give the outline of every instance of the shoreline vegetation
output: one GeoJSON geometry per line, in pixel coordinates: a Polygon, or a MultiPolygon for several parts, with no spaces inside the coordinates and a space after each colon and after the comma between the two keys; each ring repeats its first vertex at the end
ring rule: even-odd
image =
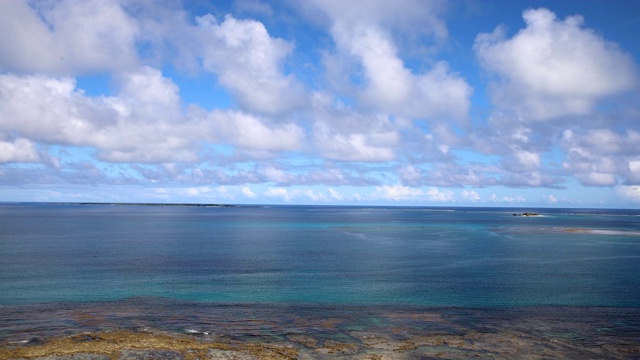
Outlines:
{"type": "Polygon", "coordinates": [[[86,332],[43,340],[36,338],[20,344],[12,343],[0,344],[0,359],[113,360],[154,359],[182,359],[186,360],[209,359],[310,359],[323,358],[327,359],[344,358],[366,360],[420,358],[465,359],[473,357],[501,359],[520,358],[608,358],[621,359],[634,358],[640,354],[640,345],[631,341],[610,342],[585,346],[562,336],[541,337],[521,330],[491,331],[469,330],[462,334],[440,333],[397,339],[388,335],[354,330],[349,335],[356,338],[358,342],[349,342],[327,339],[319,339],[309,335],[290,335],[279,341],[243,341],[205,336],[201,334],[184,334],[147,330],[139,331],[115,330],[98,332],[86,332]]]}

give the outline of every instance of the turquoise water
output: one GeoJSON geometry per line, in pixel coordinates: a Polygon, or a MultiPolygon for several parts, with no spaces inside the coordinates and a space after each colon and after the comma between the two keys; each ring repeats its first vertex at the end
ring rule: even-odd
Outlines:
{"type": "Polygon", "coordinates": [[[74,302],[116,301],[137,298],[157,298],[216,304],[406,305],[487,308],[539,306],[565,306],[640,307],[640,210],[581,210],[559,209],[324,207],[301,206],[255,207],[120,206],[65,204],[1,204],[0,209],[0,304],[17,305],[74,302]],[[523,211],[536,211],[543,215],[539,217],[512,216],[523,211]]]}
{"type": "MultiPolygon", "coordinates": [[[[472,354],[498,358],[514,358],[514,347],[524,346],[542,358],[635,358],[640,345],[640,211],[630,210],[332,207],[289,206],[269,207],[133,206],[62,204],[0,204],[0,345],[37,344],[50,337],[118,329],[138,331],[159,330],[199,337],[208,341],[229,340],[274,342],[296,347],[315,358],[327,358],[295,341],[301,335],[323,344],[327,341],[345,342],[359,348],[373,336],[393,342],[453,337],[477,348],[472,354]],[[530,210],[541,213],[540,217],[512,216],[530,210]]],[[[434,350],[428,347],[402,355],[431,358],[434,350]]],[[[472,352],[449,346],[455,359],[471,356],[472,352]]]]}

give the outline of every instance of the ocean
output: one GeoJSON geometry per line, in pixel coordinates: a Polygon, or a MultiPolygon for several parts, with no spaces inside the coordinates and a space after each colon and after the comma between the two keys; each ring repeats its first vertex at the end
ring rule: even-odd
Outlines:
{"type": "MultiPolygon", "coordinates": [[[[435,333],[463,337],[469,333],[519,332],[543,342],[557,336],[578,347],[568,351],[591,351],[609,343],[628,350],[605,354],[640,356],[640,329],[640,210],[423,207],[273,206],[174,206],[106,204],[4,204],[0,204],[0,342],[13,343],[90,331],[151,329],[240,340],[289,341],[303,335],[321,341],[331,338],[365,347],[362,333],[373,333],[397,340],[435,333]],[[539,216],[516,216],[535,212],[539,216]]],[[[294,342],[297,347],[311,351],[305,342],[294,342]]]]}

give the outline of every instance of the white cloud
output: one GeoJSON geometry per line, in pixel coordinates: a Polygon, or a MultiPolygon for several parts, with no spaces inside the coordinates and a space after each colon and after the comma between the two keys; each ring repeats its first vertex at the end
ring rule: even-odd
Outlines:
{"type": "Polygon", "coordinates": [[[637,148],[640,141],[640,132],[629,130],[624,134],[617,133],[609,129],[592,129],[583,131],[564,130],[561,145],[565,149],[566,157],[563,163],[564,169],[577,178],[585,185],[592,186],[609,186],[616,185],[619,179],[629,184],[635,184],[640,183],[640,176],[638,176],[638,169],[635,165],[637,161],[637,148]]]}
{"type": "Polygon", "coordinates": [[[0,69],[5,70],[25,72],[46,72],[58,74],[76,74],[97,71],[130,69],[138,65],[135,41],[140,31],[135,20],[128,15],[117,1],[91,0],[83,1],[69,0],[50,2],[30,2],[18,0],[0,2],[0,69]]]}
{"type": "Polygon", "coordinates": [[[19,138],[12,141],[4,141],[0,140],[0,163],[15,162],[36,162],[40,160],[40,158],[35,144],[27,139],[19,138]]]}
{"type": "Polygon", "coordinates": [[[330,188],[326,193],[314,191],[310,189],[289,189],[281,187],[269,187],[263,194],[268,197],[279,199],[286,202],[299,201],[317,203],[322,203],[342,199],[336,191],[330,188]]]}
{"type": "Polygon", "coordinates": [[[393,160],[396,156],[394,149],[400,140],[400,136],[393,123],[388,118],[381,116],[363,116],[346,110],[338,111],[317,110],[317,118],[313,128],[313,134],[315,146],[321,152],[324,157],[335,160],[372,162],[393,160]]]}
{"type": "Polygon", "coordinates": [[[291,53],[292,45],[284,40],[271,37],[262,23],[252,20],[239,20],[228,14],[221,23],[211,15],[205,15],[196,19],[201,32],[203,51],[203,65],[206,70],[216,73],[219,77],[219,82],[234,94],[241,105],[248,110],[269,114],[276,114],[289,111],[300,107],[306,102],[305,91],[301,83],[292,75],[286,75],[282,72],[284,59],[291,53]]]}
{"type": "Polygon", "coordinates": [[[290,181],[291,180],[291,176],[287,173],[279,169],[277,169],[271,166],[265,168],[261,171],[264,175],[268,181],[271,181],[279,183],[286,183],[290,181]]]}
{"type": "Polygon", "coordinates": [[[427,35],[437,40],[442,40],[448,38],[448,31],[445,23],[440,17],[446,10],[447,3],[443,1],[399,0],[392,2],[384,0],[357,0],[346,2],[339,0],[314,0],[297,4],[310,16],[318,16],[318,9],[322,10],[320,14],[327,17],[323,20],[330,26],[335,19],[350,23],[367,23],[378,24],[384,28],[393,29],[427,35]]]}
{"type": "Polygon", "coordinates": [[[208,187],[192,187],[188,188],[182,189],[182,193],[183,191],[187,196],[192,197],[200,197],[205,196],[210,193],[211,193],[212,189],[208,187]]]}
{"type": "Polygon", "coordinates": [[[480,201],[481,199],[480,195],[477,192],[469,190],[463,190],[461,194],[463,199],[468,201],[475,202],[480,201]]]}
{"type": "Polygon", "coordinates": [[[539,169],[541,164],[540,157],[537,153],[532,152],[528,151],[521,150],[514,152],[514,156],[517,162],[519,168],[530,171],[539,169]]]}
{"type": "Polygon", "coordinates": [[[621,185],[616,187],[615,188],[616,194],[622,198],[626,200],[636,204],[640,204],[640,186],[636,185],[630,186],[625,186],[621,185]]]}
{"type": "MultiPolygon", "coordinates": [[[[359,91],[357,97],[362,105],[371,110],[402,116],[422,118],[447,119],[453,118],[462,119],[466,117],[470,104],[471,87],[459,76],[450,72],[447,63],[443,61],[435,62],[431,68],[422,73],[415,73],[406,66],[400,55],[392,34],[426,34],[435,38],[436,40],[446,38],[448,30],[439,16],[445,3],[408,0],[390,3],[382,1],[354,1],[346,3],[342,1],[315,1],[309,8],[319,9],[328,18],[327,25],[336,44],[338,53],[326,57],[327,70],[334,76],[349,76],[360,70],[354,69],[344,72],[350,66],[345,63],[352,59],[362,68],[365,83],[359,91]]],[[[330,79],[334,84],[345,84],[343,80],[330,79]]],[[[424,42],[420,42],[420,48],[424,48],[424,42]]]]}
{"type": "Polygon", "coordinates": [[[420,169],[415,167],[410,164],[406,164],[408,165],[402,167],[398,169],[398,175],[401,180],[405,183],[413,185],[419,184],[422,176],[420,169]]]}
{"type": "Polygon", "coordinates": [[[266,152],[267,156],[269,152],[293,150],[301,148],[305,135],[301,127],[293,123],[271,123],[266,119],[247,113],[236,111],[223,111],[215,110],[205,115],[205,117],[212,129],[211,136],[219,142],[235,145],[241,150],[253,151],[253,154],[260,156],[260,152],[266,152]]]}
{"type": "Polygon", "coordinates": [[[242,194],[247,197],[251,199],[255,199],[257,196],[257,194],[252,191],[249,187],[243,187],[242,190],[242,194]]]}
{"type": "MultiPolygon", "coordinates": [[[[356,58],[363,68],[366,84],[359,96],[361,103],[369,109],[407,117],[445,119],[451,118],[460,119],[465,118],[470,105],[469,98],[472,91],[466,81],[457,75],[449,72],[448,64],[442,61],[435,63],[430,70],[421,74],[415,74],[406,67],[398,52],[390,33],[390,29],[385,29],[381,21],[366,17],[366,10],[355,17],[353,13],[330,11],[333,21],[331,33],[338,46],[338,50],[356,58]]],[[[363,8],[370,8],[370,4],[363,4],[363,8]]]]}
{"type": "Polygon", "coordinates": [[[425,195],[423,191],[417,188],[413,188],[405,186],[399,185],[384,185],[376,187],[374,198],[375,197],[390,200],[398,201],[403,200],[415,200],[425,195]]]}
{"type": "Polygon", "coordinates": [[[68,78],[53,78],[41,75],[0,75],[0,132],[16,134],[34,141],[64,145],[96,147],[100,158],[107,161],[124,162],[195,161],[197,157],[191,138],[202,132],[199,128],[202,124],[183,121],[177,87],[154,69],[146,67],[136,72],[128,73],[121,77],[121,93],[112,97],[89,97],[76,88],[75,80],[68,78]]]}
{"type": "Polygon", "coordinates": [[[510,39],[506,38],[504,27],[498,27],[493,33],[477,35],[474,48],[483,67],[500,78],[493,85],[493,101],[504,109],[513,109],[521,119],[534,120],[547,120],[566,115],[584,115],[592,112],[598,100],[608,96],[632,89],[637,83],[637,73],[632,57],[623,51],[615,44],[604,39],[594,31],[583,27],[583,19],[579,16],[571,16],[563,20],[557,19],[554,13],[545,8],[524,10],[523,17],[527,26],[510,39]]]}
{"type": "Polygon", "coordinates": [[[337,191],[332,188],[329,188],[328,191],[328,197],[336,201],[342,201],[346,198],[344,196],[337,191]]]}
{"type": "Polygon", "coordinates": [[[31,76],[0,75],[0,133],[16,134],[32,141],[42,141],[55,144],[94,147],[100,159],[111,162],[163,162],[174,161],[191,162],[198,160],[198,152],[201,142],[206,140],[232,144],[242,151],[259,156],[280,151],[298,149],[304,136],[303,129],[292,123],[269,124],[255,116],[237,111],[225,111],[215,110],[209,113],[194,108],[185,113],[181,108],[181,102],[177,86],[155,69],[147,67],[119,76],[120,89],[116,96],[106,97],[89,97],[76,87],[75,80],[68,78],[53,78],[41,75],[31,76]]]}
{"type": "Polygon", "coordinates": [[[433,187],[431,187],[427,192],[426,194],[428,199],[432,201],[441,202],[450,202],[454,200],[454,195],[452,191],[450,190],[441,190],[437,188],[433,187]]]}
{"type": "Polygon", "coordinates": [[[282,187],[269,187],[264,193],[265,196],[273,198],[279,198],[283,200],[288,202],[292,200],[291,195],[287,189],[282,187]]]}

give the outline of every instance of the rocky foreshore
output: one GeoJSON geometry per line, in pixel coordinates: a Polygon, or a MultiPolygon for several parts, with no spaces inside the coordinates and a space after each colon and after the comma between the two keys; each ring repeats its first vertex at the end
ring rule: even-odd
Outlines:
{"type": "Polygon", "coordinates": [[[0,359],[77,360],[161,360],[178,359],[182,360],[211,359],[247,360],[254,359],[405,359],[422,358],[463,359],[476,357],[498,359],[525,358],[593,358],[628,359],[640,357],[640,344],[626,342],[589,347],[580,346],[562,338],[543,338],[518,331],[498,332],[485,332],[471,331],[465,334],[433,334],[400,340],[384,334],[354,331],[348,335],[357,342],[343,342],[336,340],[320,339],[307,335],[292,335],[278,342],[264,342],[236,341],[160,332],[108,331],[110,332],[85,333],[39,341],[23,343],[5,343],[0,346],[0,359]]]}

